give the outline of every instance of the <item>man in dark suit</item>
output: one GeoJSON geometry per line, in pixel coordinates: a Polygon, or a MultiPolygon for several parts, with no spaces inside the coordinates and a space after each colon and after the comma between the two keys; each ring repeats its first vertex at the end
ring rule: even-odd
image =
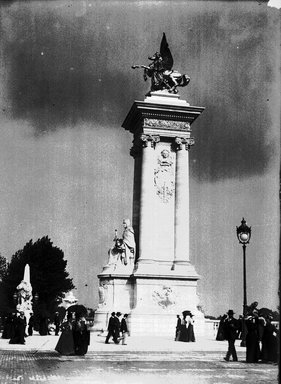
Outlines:
{"type": "Polygon", "coordinates": [[[122,319],[121,321],[121,325],[120,330],[122,334],[122,345],[126,345],[126,338],[128,333],[129,335],[129,332],[127,324],[127,320],[128,314],[124,314],[122,319]]]}
{"type": "Polygon", "coordinates": [[[120,318],[122,314],[120,313],[122,312],[118,312],[116,313],[115,322],[115,337],[114,341],[117,345],[120,341],[120,329],[121,325],[120,318]]]}
{"type": "Polygon", "coordinates": [[[235,341],[237,337],[237,332],[239,327],[238,320],[233,317],[234,313],[231,309],[227,312],[227,316],[224,322],[224,332],[225,338],[228,342],[228,350],[224,359],[225,361],[229,361],[229,360],[231,356],[233,357],[233,361],[238,361],[235,346],[235,341]]]}
{"type": "Polygon", "coordinates": [[[115,312],[112,312],[109,320],[108,327],[108,333],[105,342],[107,345],[109,342],[110,337],[112,337],[115,343],[117,342],[116,335],[116,319],[115,312]]]}

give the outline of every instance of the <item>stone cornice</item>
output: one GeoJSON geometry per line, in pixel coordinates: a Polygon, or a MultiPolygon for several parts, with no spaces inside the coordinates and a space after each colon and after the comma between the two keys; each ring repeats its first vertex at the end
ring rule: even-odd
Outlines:
{"type": "Polygon", "coordinates": [[[139,126],[145,123],[145,119],[163,120],[170,121],[179,122],[192,124],[200,114],[204,111],[205,107],[199,107],[186,105],[166,104],[153,103],[145,101],[135,101],[122,125],[122,127],[128,130],[132,133],[135,133],[139,126]]]}

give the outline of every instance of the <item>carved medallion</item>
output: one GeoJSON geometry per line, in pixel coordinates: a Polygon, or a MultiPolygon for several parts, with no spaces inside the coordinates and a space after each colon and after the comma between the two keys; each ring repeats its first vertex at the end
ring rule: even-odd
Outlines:
{"type": "Polygon", "coordinates": [[[176,299],[174,294],[172,288],[167,286],[163,286],[162,289],[156,290],[153,293],[153,299],[158,305],[164,309],[167,309],[174,306],[176,302],[176,299]]]}
{"type": "Polygon", "coordinates": [[[164,148],[158,158],[158,163],[156,168],[154,171],[154,184],[156,188],[156,192],[159,197],[163,203],[168,203],[173,195],[175,190],[174,177],[174,163],[169,150],[164,148]]]}

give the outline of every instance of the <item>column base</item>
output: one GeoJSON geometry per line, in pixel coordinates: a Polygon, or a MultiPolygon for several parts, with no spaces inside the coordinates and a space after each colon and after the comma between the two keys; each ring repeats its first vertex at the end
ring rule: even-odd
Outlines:
{"type": "Polygon", "coordinates": [[[201,278],[197,273],[194,266],[190,263],[185,261],[183,262],[177,262],[171,263],[171,262],[146,260],[142,260],[137,263],[133,272],[133,276],[159,276],[169,278],[180,278],[180,277],[198,280],[201,278]]]}
{"type": "Polygon", "coordinates": [[[197,285],[197,279],[194,279],[182,276],[169,276],[149,275],[143,276],[135,274],[135,303],[130,315],[130,325],[132,334],[137,335],[145,335],[149,334],[159,336],[164,335],[168,337],[174,337],[177,318],[176,315],[181,315],[184,310],[190,310],[196,320],[196,333],[202,335],[204,331],[204,314],[198,310],[199,298],[196,293],[197,285]]]}

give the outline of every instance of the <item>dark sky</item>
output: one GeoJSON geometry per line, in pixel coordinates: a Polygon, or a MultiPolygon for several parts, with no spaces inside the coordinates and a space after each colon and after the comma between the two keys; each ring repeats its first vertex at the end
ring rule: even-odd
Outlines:
{"type": "Polygon", "coordinates": [[[196,143],[190,154],[191,192],[191,258],[202,278],[199,287],[201,300],[208,313],[218,314],[230,306],[240,312],[242,297],[242,252],[235,235],[235,228],[244,216],[252,227],[253,237],[248,249],[249,301],[259,300],[263,306],[276,306],[279,244],[278,190],[280,101],[280,12],[259,1],[123,1],[13,1],[1,5],[0,79],[1,127],[0,175],[2,182],[0,205],[2,223],[0,237],[2,246],[1,253],[8,258],[28,241],[47,235],[64,250],[70,272],[76,286],[78,298],[93,307],[97,306],[97,276],[107,258],[107,250],[111,246],[115,226],[120,232],[123,217],[131,217],[132,206],[133,159],[129,155],[132,137],[120,127],[134,100],[142,100],[149,87],[143,80],[141,71],[131,69],[131,64],[148,64],[148,57],[158,49],[164,31],[174,58],[174,68],[191,76],[190,84],[181,90],[181,97],[192,105],[205,106],[205,111],[192,127],[196,143]]]}

